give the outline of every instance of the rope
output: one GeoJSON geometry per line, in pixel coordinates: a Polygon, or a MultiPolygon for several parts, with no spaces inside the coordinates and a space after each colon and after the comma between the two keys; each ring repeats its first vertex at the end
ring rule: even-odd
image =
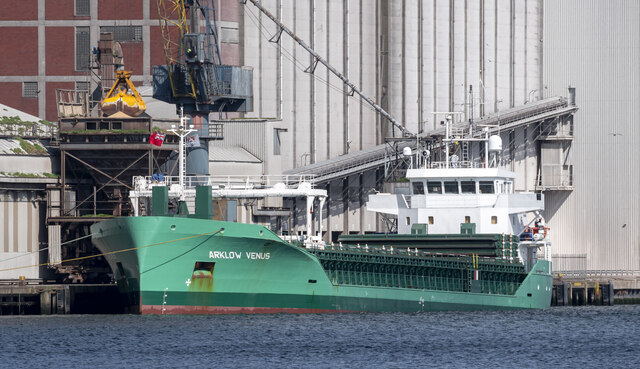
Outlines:
{"type": "MultiPolygon", "coordinates": [[[[166,244],[186,240],[207,235],[211,235],[212,236],[222,231],[223,229],[219,229],[219,230],[186,237],[142,246],[119,250],[87,256],[79,257],[68,259],[61,261],[61,263],[89,259],[107,255],[110,255],[125,252],[166,244]]],[[[40,263],[38,264],[28,265],[10,268],[0,269],[0,272],[21,269],[35,267],[48,266],[50,263],[40,263]]],[[[186,251],[188,252],[192,250],[186,251]]]]}
{"type": "MultiPolygon", "coordinates": [[[[19,255],[6,259],[0,260],[0,263],[11,260],[29,255],[43,251],[50,249],[48,248],[50,247],[46,247],[41,249],[27,253],[26,253],[19,255]]],[[[84,236],[68,241],[61,243],[60,246],[80,240],[86,238],[90,237],[94,234],[89,234],[91,235],[84,236]]]]}

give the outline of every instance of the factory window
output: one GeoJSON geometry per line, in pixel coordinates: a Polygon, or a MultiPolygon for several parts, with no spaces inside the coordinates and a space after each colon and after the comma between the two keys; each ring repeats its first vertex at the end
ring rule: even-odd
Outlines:
{"type": "Polygon", "coordinates": [[[121,42],[142,42],[142,26],[104,26],[100,28],[100,33],[112,33],[113,35],[114,41],[121,42]]]}
{"type": "Polygon", "coordinates": [[[461,192],[464,194],[475,194],[476,192],[476,186],[475,181],[461,181],[461,192]]]}
{"type": "Polygon", "coordinates": [[[37,97],[39,92],[38,89],[38,83],[36,82],[23,82],[23,87],[22,96],[25,97],[37,97]]]}
{"type": "Polygon", "coordinates": [[[75,16],[90,16],[90,0],[75,0],[75,16]]]}
{"type": "Polygon", "coordinates": [[[99,124],[99,129],[102,130],[108,130],[110,129],[109,122],[107,121],[101,121],[99,124]]]}
{"type": "Polygon", "coordinates": [[[423,182],[419,181],[421,182],[414,182],[412,183],[413,189],[413,194],[416,195],[420,195],[424,194],[424,186],[423,182]]]}
{"type": "Polygon", "coordinates": [[[491,216],[491,224],[497,224],[497,216],[491,216]]]}
{"type": "Polygon", "coordinates": [[[434,223],[434,218],[433,216],[429,216],[428,219],[428,224],[433,225],[434,223]]]}
{"type": "Polygon", "coordinates": [[[465,221],[463,222],[467,223],[470,223],[470,216],[465,216],[465,221]]]}
{"type": "Polygon", "coordinates": [[[82,82],[77,82],[79,81],[75,82],[75,87],[76,91],[89,91],[89,82],[84,81],[82,82]]]}
{"type": "Polygon", "coordinates": [[[75,32],[75,36],[76,48],[75,53],[76,59],[75,64],[75,71],[87,70],[89,68],[90,54],[90,44],[89,27],[76,27],[75,32]]]}
{"type": "Polygon", "coordinates": [[[489,194],[493,194],[494,192],[494,183],[491,181],[480,181],[479,184],[479,191],[480,193],[489,194]]]}
{"type": "Polygon", "coordinates": [[[444,184],[444,192],[446,193],[455,194],[459,194],[458,183],[457,181],[445,181],[444,184]]]}
{"type": "Polygon", "coordinates": [[[438,194],[442,193],[442,185],[440,181],[434,182],[436,181],[428,181],[427,183],[427,187],[428,193],[433,194],[438,194]]]}
{"type": "Polygon", "coordinates": [[[86,122],[86,130],[96,130],[97,128],[97,123],[95,122],[86,122]]]}
{"type": "Polygon", "coordinates": [[[122,121],[114,121],[112,122],[111,123],[111,129],[114,130],[121,130],[122,128],[122,121]]]}
{"type": "Polygon", "coordinates": [[[274,149],[273,154],[276,155],[280,155],[281,153],[281,132],[286,130],[278,128],[274,128],[274,149]]]}

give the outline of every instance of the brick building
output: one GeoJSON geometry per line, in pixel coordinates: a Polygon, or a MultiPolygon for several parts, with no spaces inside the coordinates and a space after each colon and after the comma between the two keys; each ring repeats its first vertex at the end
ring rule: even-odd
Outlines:
{"type": "MultiPolygon", "coordinates": [[[[2,53],[0,60],[0,103],[51,121],[57,121],[55,89],[84,89],[93,88],[89,67],[91,51],[97,45],[101,32],[113,32],[115,40],[121,42],[126,69],[133,72],[132,80],[136,85],[151,84],[152,65],[165,64],[156,1],[152,0],[25,0],[18,1],[0,0],[0,49],[2,53]]],[[[239,64],[238,33],[238,1],[224,0],[215,4],[220,6],[217,14],[223,60],[224,64],[239,64]]]]}

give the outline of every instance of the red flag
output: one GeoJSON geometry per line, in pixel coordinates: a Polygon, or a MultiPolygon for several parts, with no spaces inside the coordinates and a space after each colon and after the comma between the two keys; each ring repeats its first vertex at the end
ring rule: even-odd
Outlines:
{"type": "Polygon", "coordinates": [[[154,132],[149,138],[149,143],[156,146],[162,146],[163,143],[166,136],[166,134],[158,133],[159,132],[154,132]]]}

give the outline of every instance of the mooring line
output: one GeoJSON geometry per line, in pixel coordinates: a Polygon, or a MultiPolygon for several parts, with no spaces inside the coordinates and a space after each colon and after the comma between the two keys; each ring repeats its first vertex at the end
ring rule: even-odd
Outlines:
{"type": "MultiPolygon", "coordinates": [[[[130,248],[92,255],[62,260],[61,264],[66,262],[82,260],[94,258],[102,256],[115,254],[125,252],[166,244],[190,239],[204,236],[209,235],[214,235],[219,232],[223,231],[223,228],[219,229],[219,230],[186,237],[172,240],[155,243],[153,244],[130,248]]],[[[51,263],[40,263],[36,264],[16,267],[1,269],[0,268],[0,272],[21,269],[34,267],[47,266],[51,263]]],[[[67,243],[72,241],[68,241],[67,243]]]]}
{"type": "MultiPolygon", "coordinates": [[[[7,259],[0,260],[0,263],[11,260],[29,255],[43,251],[48,250],[49,246],[46,247],[35,251],[34,251],[15,256],[7,259]]],[[[75,242],[82,239],[93,236],[93,234],[83,236],[72,240],[61,243],[60,246],[70,243],[75,242]]]]}

